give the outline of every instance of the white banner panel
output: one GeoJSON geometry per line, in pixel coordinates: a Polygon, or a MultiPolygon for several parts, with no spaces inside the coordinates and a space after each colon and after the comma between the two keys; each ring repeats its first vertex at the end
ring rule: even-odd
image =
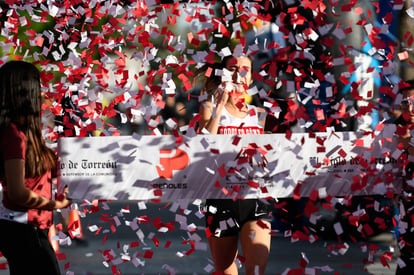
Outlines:
{"type": "Polygon", "coordinates": [[[384,194],[388,191],[398,192],[401,187],[400,169],[398,169],[396,160],[401,154],[393,140],[395,125],[385,125],[383,131],[368,134],[348,132],[314,133],[297,133],[287,137],[283,134],[249,135],[240,136],[222,135],[200,135],[178,139],[173,136],[135,136],[63,138],[59,142],[59,154],[61,158],[59,182],[61,186],[68,185],[70,191],[69,196],[76,199],[108,199],[131,200],[135,199],[224,198],[239,196],[246,198],[308,196],[315,192],[321,197],[328,195],[337,196],[384,194]]]}

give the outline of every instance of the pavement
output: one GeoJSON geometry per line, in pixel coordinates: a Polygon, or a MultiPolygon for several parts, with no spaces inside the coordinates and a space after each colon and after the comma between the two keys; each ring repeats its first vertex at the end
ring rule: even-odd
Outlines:
{"type": "MultiPolygon", "coordinates": [[[[181,208],[182,202],[157,203],[121,202],[110,202],[99,206],[100,210],[94,213],[90,213],[81,219],[83,228],[84,242],[78,243],[74,242],[70,245],[60,245],[58,255],[59,261],[63,274],[90,275],[123,274],[210,274],[214,270],[204,231],[204,219],[198,214],[196,205],[190,203],[181,208]]],[[[352,241],[342,241],[327,239],[303,240],[273,230],[271,249],[266,274],[283,274],[303,268],[303,272],[294,274],[350,274],[354,275],[365,274],[395,274],[397,255],[395,240],[390,232],[384,232],[368,240],[352,241]]],[[[7,269],[0,270],[0,275],[10,274],[7,269]]],[[[243,266],[239,260],[240,274],[244,274],[243,266]]],[[[0,258],[0,265],[5,262],[5,258],[0,258]]]]}

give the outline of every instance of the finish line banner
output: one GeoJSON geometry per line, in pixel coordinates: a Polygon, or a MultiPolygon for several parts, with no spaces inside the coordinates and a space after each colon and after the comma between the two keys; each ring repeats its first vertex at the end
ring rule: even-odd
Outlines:
{"type": "Polygon", "coordinates": [[[60,171],[59,186],[69,186],[69,197],[76,199],[111,199],[126,200],[157,199],[233,198],[239,196],[246,198],[275,197],[307,197],[317,194],[320,198],[329,195],[335,196],[384,194],[388,191],[397,192],[401,189],[401,174],[396,161],[402,152],[396,148],[394,137],[395,125],[385,125],[382,131],[367,134],[348,132],[314,133],[296,133],[288,137],[282,134],[246,135],[241,136],[223,135],[198,135],[193,137],[155,136],[127,136],[105,137],[63,138],[59,140],[60,171]]]}

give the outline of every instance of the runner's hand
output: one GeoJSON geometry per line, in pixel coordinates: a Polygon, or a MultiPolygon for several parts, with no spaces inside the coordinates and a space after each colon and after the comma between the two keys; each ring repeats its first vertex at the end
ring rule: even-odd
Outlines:
{"type": "Polygon", "coordinates": [[[68,187],[66,186],[61,194],[58,194],[55,201],[55,209],[58,209],[65,208],[71,205],[72,204],[72,200],[67,197],[68,189],[68,187]]]}

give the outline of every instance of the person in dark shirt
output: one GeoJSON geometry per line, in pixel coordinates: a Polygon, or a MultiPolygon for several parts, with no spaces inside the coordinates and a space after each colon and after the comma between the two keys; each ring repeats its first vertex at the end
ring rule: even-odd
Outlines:
{"type": "Polygon", "coordinates": [[[414,129],[414,81],[409,81],[405,83],[408,85],[399,91],[403,96],[400,106],[401,114],[394,122],[397,126],[397,137],[400,146],[403,146],[404,152],[403,158],[405,159],[403,167],[403,184],[402,193],[398,196],[401,210],[400,213],[400,234],[398,238],[398,243],[400,251],[396,274],[399,275],[412,274],[414,267],[414,226],[412,217],[414,214],[414,162],[410,161],[410,156],[414,156],[414,144],[410,142],[412,134],[411,133],[414,129]]]}

